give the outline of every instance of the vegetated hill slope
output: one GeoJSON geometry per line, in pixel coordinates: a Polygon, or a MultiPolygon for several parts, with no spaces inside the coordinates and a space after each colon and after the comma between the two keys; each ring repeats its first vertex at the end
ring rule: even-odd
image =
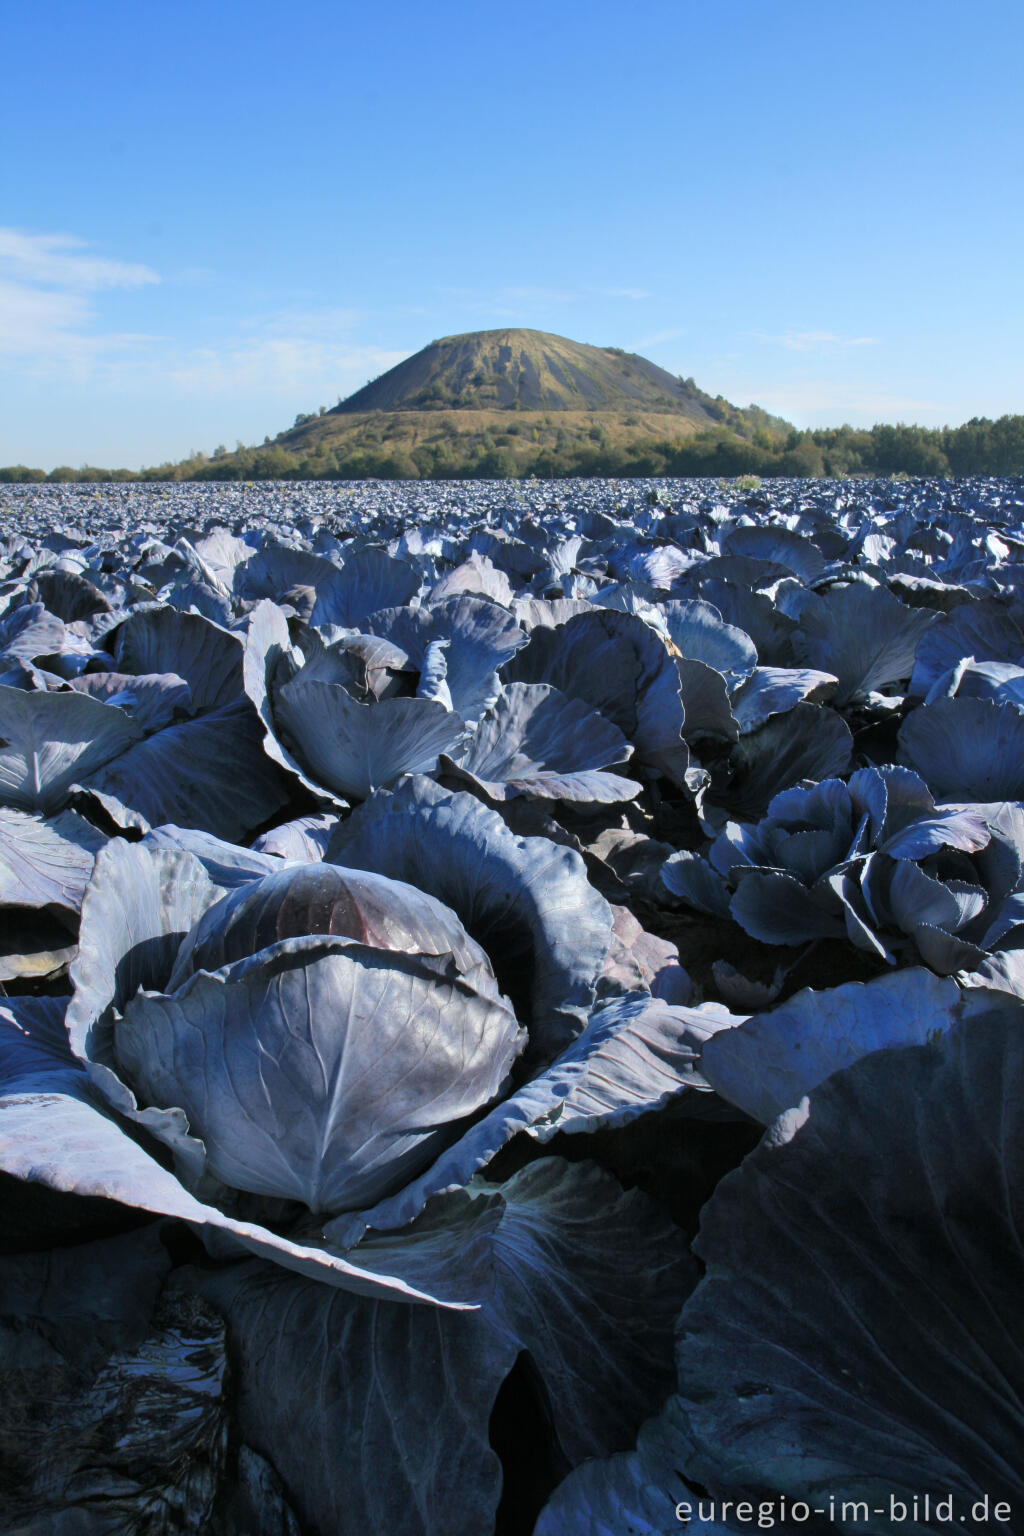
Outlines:
{"type": "MultiPolygon", "coordinates": [[[[789,434],[791,425],[753,405],[742,410],[638,356],[616,348],[591,346],[529,328],[467,333],[435,341],[329,410],[297,418],[295,425],[278,436],[276,444],[318,473],[329,459],[346,475],[385,473],[455,474],[600,473],[604,458],[617,465],[630,455],[646,455],[653,447],[709,435],[734,441],[759,439],[765,447],[789,434]]],[[[653,462],[643,473],[659,472],[653,462]]]]}
{"type": "Polygon", "coordinates": [[[577,411],[642,409],[677,412],[704,426],[714,422],[696,389],[643,357],[614,348],[592,346],[544,332],[527,329],[507,329],[462,334],[435,341],[340,403],[332,415],[379,410],[469,409],[474,410],[577,411]]]}

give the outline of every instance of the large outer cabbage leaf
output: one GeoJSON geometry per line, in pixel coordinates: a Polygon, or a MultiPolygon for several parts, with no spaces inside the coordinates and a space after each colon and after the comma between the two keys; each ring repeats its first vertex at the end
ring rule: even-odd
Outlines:
{"type": "Polygon", "coordinates": [[[717,609],[710,603],[698,600],[684,601],[670,600],[661,605],[660,612],[678,657],[698,661],[722,674],[731,690],[751,675],[757,664],[757,652],[752,640],[744,630],[725,622],[717,609]]]}
{"type": "Polygon", "coordinates": [[[76,692],[56,693],[31,692],[0,685],[0,804],[50,815],[66,804],[71,786],[141,741],[144,732],[125,711],[76,692]]]}
{"type": "Polygon", "coordinates": [[[1024,633],[1001,600],[993,598],[974,603],[963,604],[937,622],[919,644],[909,691],[913,696],[924,696],[948,672],[964,658],[970,657],[980,661],[1019,663],[1024,656],[1024,633]]]}
{"type": "Polygon", "coordinates": [[[445,772],[467,779],[492,801],[505,801],[521,795],[574,802],[612,803],[633,798],[639,791],[639,784],[603,770],[628,758],[633,750],[617,727],[577,699],[568,697],[549,685],[512,683],[484,717],[455,762],[446,756],[441,762],[445,772]]]}
{"type": "Polygon", "coordinates": [[[256,552],[237,565],[232,574],[231,585],[235,594],[248,601],[269,598],[294,604],[300,593],[304,595],[304,606],[311,609],[320,590],[329,586],[340,574],[339,567],[323,556],[273,543],[256,552]]]}
{"type": "Polygon", "coordinates": [[[366,1261],[419,1274],[458,1265],[475,1274],[487,1301],[479,1313],[469,1315],[375,1303],[310,1284],[265,1265],[247,1265],[191,1279],[226,1313],[241,1376],[240,1418],[243,1433],[278,1469],[291,1496],[316,1535],[473,1536],[492,1528],[500,1489],[500,1467],[487,1442],[487,1423],[499,1388],[520,1351],[527,1351],[546,1392],[555,1432],[570,1463],[626,1445],[671,1383],[669,1340],[679,1305],[697,1277],[679,1234],[646,1196],[622,1188],[595,1166],[547,1158],[498,1185],[476,1180],[469,1190],[443,1197],[409,1230],[365,1243],[366,1261]]]}
{"type": "Polygon", "coordinates": [[[84,673],[70,681],[70,687],[105,702],[114,700],[148,733],[161,730],[176,718],[194,713],[191,690],[185,680],[173,673],[138,675],[110,671],[84,673]]]}
{"type": "Polygon", "coordinates": [[[668,1532],[659,1486],[696,1505],[690,1484],[706,1499],[769,1503],[778,1518],[781,1498],[825,1509],[859,1505],[858,1529],[885,1536],[897,1528],[917,1536],[953,1529],[983,1535],[1000,1500],[1017,1510],[1024,1499],[1019,1450],[1024,1358],[1019,1297],[1024,1278],[1020,1233],[1024,1224],[1024,1108],[1011,1087],[1024,1074],[1024,1038],[1018,1009],[972,1020],[929,1044],[875,1051],[822,1083],[798,1111],[786,1112],[742,1166],[722,1181],[704,1210],[696,1250],[708,1268],[678,1320],[678,1393],[642,1431],[637,1452],[595,1464],[568,1480],[537,1527],[542,1536],[582,1536],[588,1511],[620,1520],[614,1531],[668,1532]],[[937,1496],[953,1497],[953,1520],[935,1519],[937,1496]],[[932,1516],[924,1515],[925,1492],[932,1494],[932,1516]]]}
{"type": "Polygon", "coordinates": [[[242,646],[240,638],[197,614],[183,613],[172,607],[154,607],[139,610],[131,614],[117,630],[114,651],[121,672],[146,675],[157,673],[175,674],[187,680],[194,705],[198,711],[216,710],[230,704],[242,694],[242,646]]]}
{"type": "Polygon", "coordinates": [[[453,570],[442,575],[429,593],[430,603],[440,602],[464,594],[477,594],[509,608],[515,595],[508,576],[485,555],[472,551],[467,558],[453,570]]]}
{"type": "Polygon", "coordinates": [[[65,640],[65,627],[63,621],[50,612],[40,602],[28,602],[3,614],[0,620],[0,657],[19,659],[24,662],[31,662],[37,658],[59,652],[65,640]]]}
{"type": "Polygon", "coordinates": [[[316,602],[311,615],[311,622],[361,629],[369,615],[383,608],[404,605],[417,593],[420,584],[418,575],[409,564],[390,555],[383,548],[371,546],[354,552],[326,582],[318,584],[316,602]]]}
{"type": "Polygon", "coordinates": [[[492,1528],[501,1487],[501,1464],[488,1442],[488,1423],[497,1393],[516,1358],[515,1342],[495,1332],[477,1313],[459,1314],[449,1326],[438,1309],[376,1303],[254,1261],[219,1272],[193,1274],[188,1278],[226,1316],[239,1382],[237,1410],[246,1439],[275,1467],[310,1536],[475,1536],[492,1528]]]}
{"type": "MultiPolygon", "coordinates": [[[[1024,1127],[1020,1098],[1007,1089],[1024,1073],[1024,1037],[1016,1011],[971,1021],[929,1045],[873,1053],[829,1080],[811,1097],[809,1113],[782,1127],[721,1184],[703,1217],[699,1248],[709,1273],[680,1318],[679,1380],[696,1446],[691,1475],[714,1489],[778,1488],[794,1497],[823,1492],[884,1507],[864,1528],[888,1533],[888,1500],[941,1488],[967,1503],[986,1494],[1020,1508],[1024,1485],[1020,1467],[1021,1317],[1024,1127]]],[[[931,1528],[910,1518],[909,1531],[931,1528]]]]}
{"type": "Polygon", "coordinates": [[[963,994],[953,981],[933,976],[929,971],[914,967],[864,983],[849,983],[825,991],[804,990],[771,1011],[736,1021],[736,1027],[720,1031],[708,1040],[701,1055],[701,1068],[710,1085],[723,1097],[767,1126],[834,1072],[877,1049],[925,1043],[950,1029],[962,1013],[963,994]]]}
{"type": "Polygon", "coordinates": [[[397,698],[363,705],[339,685],[305,679],[301,673],[276,694],[275,716],[315,779],[336,795],[365,800],[375,789],[387,787],[403,774],[434,771],[441,753],[452,751],[465,733],[462,719],[433,698],[397,698]]]}
{"type": "Polygon", "coordinates": [[[674,783],[683,788],[690,755],[682,738],[684,714],[677,671],[662,639],[640,617],[604,609],[580,614],[554,629],[534,629],[528,646],[508,665],[508,676],[517,681],[552,684],[566,694],[578,698],[613,722],[636,747],[637,761],[663,772],[674,783]]]}
{"type": "Polygon", "coordinates": [[[676,664],[685,716],[684,733],[688,743],[703,737],[733,742],[738,738],[739,729],[731,708],[727,679],[721,672],[699,660],[676,656],[676,664]]]}
{"type": "Polygon", "coordinates": [[[836,699],[840,705],[911,677],[917,646],[937,617],[929,609],[907,607],[884,588],[868,587],[859,582],[812,595],[801,607],[799,618],[800,629],[792,641],[797,658],[811,667],[837,675],[836,699]]]}
{"type": "Polygon", "coordinates": [[[731,752],[730,759],[733,775],[728,787],[715,795],[739,814],[751,818],[759,816],[779,791],[804,779],[821,780],[844,773],[849,766],[854,739],[845,721],[837,713],[814,704],[800,703],[784,714],[774,715],[756,730],[742,736],[731,752]]]}
{"type": "Polygon", "coordinates": [[[701,596],[710,602],[729,624],[740,629],[750,637],[756,649],[759,666],[789,669],[795,662],[792,640],[797,628],[796,622],[775,605],[770,598],[746,585],[715,575],[713,570],[706,576],[702,575],[700,583],[701,596]]]}
{"type": "Polygon", "coordinates": [[[698,1518],[700,1507],[709,1512],[715,1504],[687,1482],[680,1468],[689,1439],[684,1411],[677,1397],[672,1397],[663,1412],[642,1426],[635,1450],[584,1462],[560,1484],[535,1525],[534,1536],[678,1536],[681,1530],[688,1536],[733,1536],[749,1530],[751,1526],[698,1518]],[[687,1506],[691,1512],[685,1525],[676,1515],[677,1506],[687,1506]]]}
{"type": "Polygon", "coordinates": [[[774,715],[786,713],[797,704],[814,698],[819,700],[834,689],[838,681],[834,674],[809,668],[784,668],[758,665],[745,683],[737,689],[731,701],[733,713],[741,734],[747,734],[763,724],[774,715]]]}
{"type": "Polygon", "coordinates": [[[741,525],[730,530],[722,540],[723,548],[731,555],[771,561],[786,567],[805,582],[814,581],[825,569],[826,561],[817,544],[807,537],[784,527],[741,525]]]}
{"type": "Polygon", "coordinates": [[[278,668],[292,663],[293,656],[287,620],[281,609],[270,600],[263,600],[250,612],[243,655],[243,680],[245,692],[257,711],[263,726],[263,749],[270,760],[296,779],[319,801],[336,801],[325,785],[316,782],[288,748],[279,740],[272,699],[272,685],[278,668]]]}
{"type": "Polygon", "coordinates": [[[79,912],[96,853],[108,839],[74,811],[66,811],[49,820],[14,810],[0,808],[0,908],[18,906],[38,908],[54,905],[79,912]]]}
{"type": "Polygon", "coordinates": [[[261,723],[245,698],[208,714],[169,727],[142,741],[83,781],[83,786],[116,797],[122,804],[151,824],[171,822],[208,831],[225,838],[244,839],[287,803],[287,785],[283,774],[261,753],[261,723]]]}
{"type": "Polygon", "coordinates": [[[447,640],[445,681],[451,697],[451,706],[466,722],[476,722],[500,692],[496,672],[528,641],[525,633],[504,608],[486,599],[463,594],[415,609],[388,608],[370,615],[365,626],[373,634],[384,636],[403,648],[417,666],[423,667],[430,645],[447,640]]]}
{"type": "Polygon", "coordinates": [[[981,801],[1016,800],[1024,798],[1024,710],[1012,703],[997,704],[989,700],[966,697],[943,698],[912,711],[899,730],[901,753],[923,777],[938,798],[981,801]]]}
{"type": "Polygon", "coordinates": [[[298,818],[275,827],[257,837],[251,845],[255,851],[269,853],[286,859],[303,861],[307,860],[316,861],[323,859],[330,836],[338,821],[338,816],[322,813],[318,813],[298,818]]]}

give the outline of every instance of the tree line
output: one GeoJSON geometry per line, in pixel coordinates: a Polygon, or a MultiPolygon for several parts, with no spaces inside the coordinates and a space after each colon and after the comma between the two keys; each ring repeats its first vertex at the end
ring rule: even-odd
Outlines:
{"type": "Polygon", "coordinates": [[[0,468],[0,483],[42,483],[183,480],[246,481],[269,480],[514,478],[739,476],[836,477],[906,474],[911,476],[1024,475],[1024,415],[1006,415],[994,420],[980,417],[956,427],[930,428],[903,424],[799,430],[777,437],[763,430],[743,439],[723,425],[680,439],[613,442],[599,430],[573,442],[563,433],[554,445],[510,446],[485,433],[478,441],[445,440],[404,445],[398,433],[389,441],[331,446],[321,440],[315,448],[295,452],[278,443],[216,451],[211,458],[199,452],[182,461],[139,470],[59,467],[49,472],[20,465],[0,468]]]}

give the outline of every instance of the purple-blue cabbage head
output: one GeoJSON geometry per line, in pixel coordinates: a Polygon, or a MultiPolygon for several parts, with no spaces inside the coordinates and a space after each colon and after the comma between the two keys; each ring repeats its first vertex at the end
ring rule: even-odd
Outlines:
{"type": "Polygon", "coordinates": [[[771,800],[767,815],[755,824],[728,823],[703,856],[682,851],[666,862],[662,878],[670,891],[688,904],[717,916],[733,918],[751,937],[773,944],[798,944],[821,938],[841,938],[889,963],[910,952],[944,975],[965,967],[1019,933],[1022,842],[1018,818],[997,804],[937,804],[923,780],[909,769],[889,766],[856,771],[846,784],[839,778],[786,790],[771,800]]]}
{"type": "MultiPolygon", "coordinates": [[[[376,874],[329,865],[284,863],[221,894],[203,880],[210,899],[183,934],[164,934],[163,955],[138,991],[83,1030],[79,1043],[101,1086],[119,1080],[140,1106],[172,1118],[176,1128],[166,1136],[200,1187],[224,1186],[223,1205],[240,1191],[332,1216],[393,1192],[430,1163],[461,1125],[502,1096],[526,1037],[498,986],[488,958],[449,909],[422,891],[376,874]]],[[[101,870],[84,918],[85,938],[92,940],[108,893],[101,870]]],[[[100,1000],[85,982],[75,1001],[87,1004],[100,1000]]],[[[84,944],[79,979],[91,966],[84,944]]]]}

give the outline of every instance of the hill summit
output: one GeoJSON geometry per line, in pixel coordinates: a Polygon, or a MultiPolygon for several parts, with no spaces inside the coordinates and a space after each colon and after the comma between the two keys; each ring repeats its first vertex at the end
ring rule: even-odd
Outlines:
{"type": "Polygon", "coordinates": [[[631,410],[664,411],[682,415],[702,425],[714,425],[715,417],[708,411],[693,381],[683,381],[641,356],[613,347],[597,347],[533,329],[499,329],[451,336],[434,341],[337,405],[332,415],[376,411],[421,411],[429,409],[598,412],[631,410]]]}

